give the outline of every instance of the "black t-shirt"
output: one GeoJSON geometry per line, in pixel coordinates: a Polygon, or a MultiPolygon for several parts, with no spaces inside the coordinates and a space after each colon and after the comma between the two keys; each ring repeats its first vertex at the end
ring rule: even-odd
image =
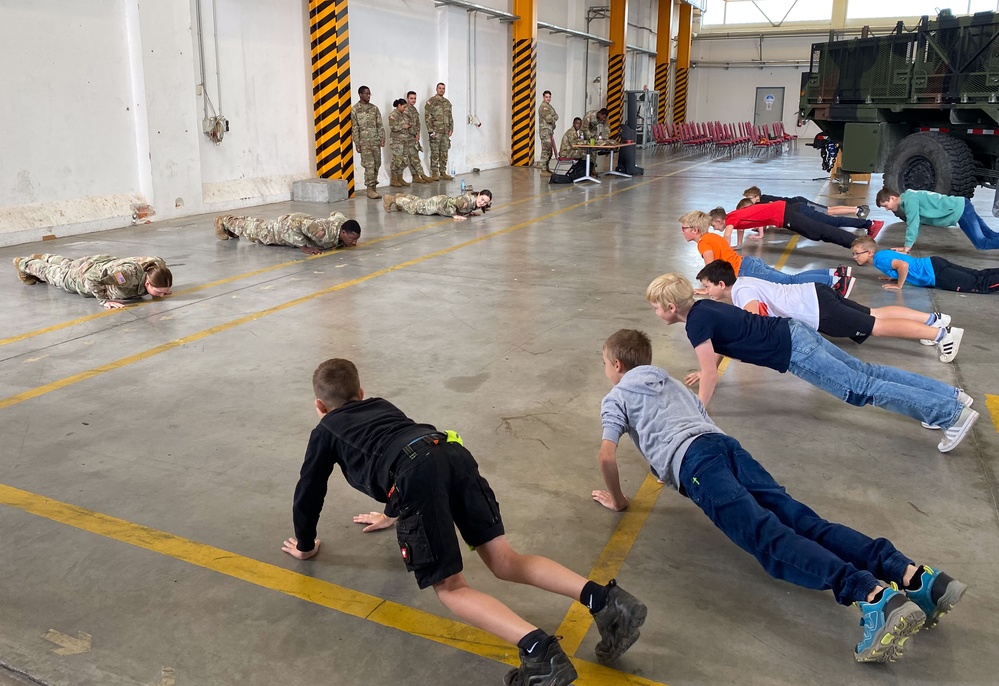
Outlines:
{"type": "Polygon", "coordinates": [[[433,425],[416,423],[391,403],[381,398],[371,398],[349,403],[328,413],[312,431],[294,498],[293,517],[299,551],[310,551],[314,546],[316,528],[326,495],[328,481],[335,465],[339,465],[349,485],[385,504],[394,481],[394,470],[403,448],[413,440],[436,431],[433,425]]]}
{"type": "Polygon", "coordinates": [[[768,317],[752,314],[733,305],[709,300],[700,300],[691,307],[686,320],[686,335],[694,348],[710,339],[715,352],[745,362],[770,368],[784,374],[788,369],[791,353],[791,342],[789,320],[785,318],[768,317]]]}

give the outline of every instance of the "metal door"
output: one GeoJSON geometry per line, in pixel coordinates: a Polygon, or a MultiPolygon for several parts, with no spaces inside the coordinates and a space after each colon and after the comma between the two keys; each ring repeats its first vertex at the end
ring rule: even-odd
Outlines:
{"type": "Polygon", "coordinates": [[[784,91],[784,87],[757,87],[756,92],[756,96],[754,120],[754,124],[758,126],[770,123],[778,122],[783,120],[784,91]]]}

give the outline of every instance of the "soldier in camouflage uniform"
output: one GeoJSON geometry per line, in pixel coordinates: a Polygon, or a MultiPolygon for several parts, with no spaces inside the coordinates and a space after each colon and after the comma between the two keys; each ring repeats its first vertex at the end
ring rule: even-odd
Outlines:
{"type": "Polygon", "coordinates": [[[297,247],[307,254],[317,254],[334,248],[355,246],[359,238],[361,229],[357,221],[349,219],[340,212],[332,212],[328,218],[316,218],[303,213],[286,214],[270,220],[246,216],[223,215],[216,217],[214,224],[216,237],[220,240],[242,237],[261,244],[297,247]]]}
{"type": "Polygon", "coordinates": [[[395,187],[409,186],[402,176],[409,163],[409,149],[412,139],[411,126],[405,112],[407,104],[406,99],[398,99],[393,102],[393,110],[389,116],[390,145],[391,157],[391,173],[390,186],[395,187]]]}
{"type": "Polygon", "coordinates": [[[582,143],[584,140],[584,135],[582,129],[582,118],[576,117],[573,121],[572,128],[566,131],[562,138],[558,152],[559,156],[563,158],[581,159],[585,158],[586,154],[585,150],[575,147],[575,143],[582,143]]]}
{"type": "Polygon", "coordinates": [[[456,197],[450,197],[446,195],[439,195],[424,199],[414,195],[392,195],[386,194],[383,199],[383,204],[387,213],[396,210],[404,211],[412,215],[416,214],[425,215],[437,215],[451,217],[457,221],[463,221],[469,216],[477,216],[476,210],[481,209],[483,213],[491,207],[492,193],[488,189],[477,192],[469,192],[456,197]]]}
{"type": "Polygon", "coordinates": [[[415,183],[431,183],[431,178],[424,172],[420,158],[419,153],[423,151],[421,143],[421,124],[419,112],[415,106],[417,99],[416,91],[408,91],[407,96],[407,105],[405,112],[410,124],[410,131],[413,137],[407,146],[408,164],[415,183]]]}
{"type": "MultiPolygon", "coordinates": [[[[595,139],[596,142],[606,142],[610,137],[610,133],[608,119],[608,111],[605,107],[599,110],[591,110],[584,115],[582,126],[585,140],[595,139]]],[[[608,155],[607,150],[602,150],[591,156],[591,172],[598,172],[597,155],[608,155]]]]}
{"type": "Polygon", "coordinates": [[[357,90],[361,102],[353,107],[351,117],[353,142],[361,157],[361,164],[364,168],[364,182],[367,189],[367,198],[376,199],[382,197],[376,192],[378,173],[381,161],[381,149],[385,144],[385,135],[380,112],[376,105],[370,104],[370,89],[366,86],[362,86],[357,90]]]}
{"type": "Polygon", "coordinates": [[[436,87],[436,95],[427,100],[425,107],[425,115],[430,140],[431,156],[430,162],[431,180],[436,181],[441,179],[450,180],[454,179],[447,172],[448,151],[450,147],[450,137],[453,131],[452,105],[444,96],[445,90],[445,83],[438,83],[436,87]]]}
{"type": "Polygon", "coordinates": [[[542,153],[541,158],[541,176],[551,176],[549,165],[553,153],[552,142],[555,125],[559,117],[551,102],[551,92],[547,90],[543,92],[543,101],[538,110],[538,127],[542,153]]]}
{"type": "Polygon", "coordinates": [[[123,300],[139,298],[147,294],[157,298],[171,294],[172,273],[160,257],[141,257],[119,258],[108,255],[96,255],[76,259],[50,254],[35,254],[28,257],[15,257],[14,262],[18,276],[23,283],[30,285],[41,282],[69,292],[96,298],[105,309],[116,309],[124,307],[123,300]]]}

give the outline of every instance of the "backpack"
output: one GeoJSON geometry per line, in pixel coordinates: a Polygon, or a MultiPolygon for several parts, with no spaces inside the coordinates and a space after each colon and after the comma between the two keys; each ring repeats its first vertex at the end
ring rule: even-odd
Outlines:
{"type": "Polygon", "coordinates": [[[548,183],[555,184],[568,184],[572,183],[577,179],[585,176],[586,170],[586,163],[585,159],[580,159],[575,161],[570,169],[564,174],[552,174],[548,183]]]}

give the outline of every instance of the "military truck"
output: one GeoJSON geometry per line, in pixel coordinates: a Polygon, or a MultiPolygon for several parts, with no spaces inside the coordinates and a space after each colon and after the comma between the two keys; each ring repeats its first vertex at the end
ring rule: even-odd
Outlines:
{"type": "MultiPolygon", "coordinates": [[[[810,71],[802,76],[799,122],[810,120],[841,145],[841,189],[845,189],[851,173],[883,172],[885,184],[898,190],[920,189],[972,198],[977,186],[997,188],[999,169],[999,13],[984,12],[958,17],[943,9],[933,21],[924,15],[910,31],[899,21],[891,34],[813,44],[810,71]]],[[[999,193],[992,211],[999,217],[999,193]]]]}

